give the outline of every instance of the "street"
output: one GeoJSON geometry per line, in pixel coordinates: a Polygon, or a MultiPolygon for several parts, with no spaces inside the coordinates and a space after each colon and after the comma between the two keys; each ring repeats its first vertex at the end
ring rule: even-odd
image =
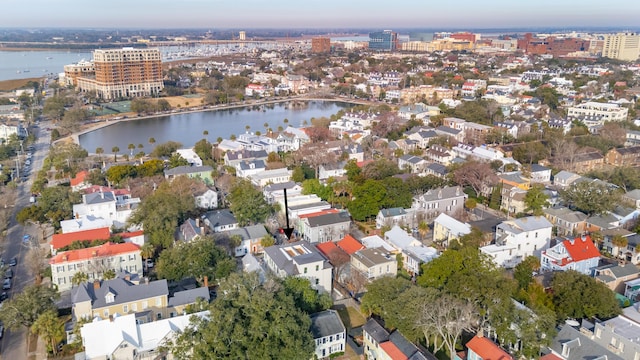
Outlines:
{"type": "MultiPolygon", "coordinates": [[[[16,202],[9,220],[7,235],[3,248],[2,258],[8,263],[10,258],[17,257],[17,265],[13,267],[12,288],[8,290],[9,298],[19,293],[27,286],[33,283],[34,277],[26,263],[28,250],[31,244],[23,244],[23,236],[29,233],[34,243],[38,241],[39,237],[37,226],[29,225],[24,227],[17,223],[15,216],[18,211],[30,205],[29,199],[31,195],[30,189],[37,172],[42,168],[43,160],[47,156],[50,144],[50,133],[42,129],[51,125],[47,122],[40,122],[40,129],[35,128],[37,139],[32,152],[31,169],[28,179],[18,184],[16,202]]],[[[28,330],[11,331],[6,329],[0,344],[0,359],[26,359],[28,354],[26,339],[28,330]]]]}

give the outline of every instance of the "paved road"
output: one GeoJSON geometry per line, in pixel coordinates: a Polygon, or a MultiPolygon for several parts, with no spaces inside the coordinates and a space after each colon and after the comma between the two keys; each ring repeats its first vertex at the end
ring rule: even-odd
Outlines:
{"type": "MultiPolygon", "coordinates": [[[[28,226],[24,227],[17,223],[14,215],[23,208],[29,206],[30,191],[33,180],[38,170],[42,168],[43,160],[47,156],[50,144],[50,133],[43,129],[51,125],[45,121],[39,124],[40,130],[36,129],[36,136],[38,136],[32,156],[31,163],[31,170],[28,180],[20,183],[17,189],[18,193],[13,213],[10,219],[2,257],[7,263],[12,257],[17,257],[19,263],[13,268],[14,274],[11,290],[8,292],[10,297],[22,291],[24,287],[32,283],[34,278],[25,262],[27,257],[28,249],[28,244],[23,244],[22,239],[25,234],[29,234],[36,242],[38,238],[38,231],[36,226],[28,226]]],[[[0,359],[27,359],[26,328],[18,331],[6,331],[0,343],[0,359]]]]}

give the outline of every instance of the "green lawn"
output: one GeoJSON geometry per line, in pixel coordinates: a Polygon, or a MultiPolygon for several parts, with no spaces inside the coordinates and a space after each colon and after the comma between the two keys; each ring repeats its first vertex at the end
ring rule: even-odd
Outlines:
{"type": "Polygon", "coordinates": [[[364,325],[366,321],[365,317],[361,314],[353,307],[347,307],[345,308],[337,309],[338,313],[346,328],[349,329],[355,328],[364,325]]]}

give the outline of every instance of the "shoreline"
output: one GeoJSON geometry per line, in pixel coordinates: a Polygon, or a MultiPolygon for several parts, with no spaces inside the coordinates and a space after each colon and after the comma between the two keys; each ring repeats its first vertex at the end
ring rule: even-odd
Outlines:
{"type": "Polygon", "coordinates": [[[61,142],[67,142],[71,141],[80,146],[79,137],[82,135],[110,126],[117,124],[121,122],[132,121],[182,114],[233,109],[259,105],[276,104],[286,102],[302,101],[306,102],[313,101],[318,101],[341,102],[356,105],[373,105],[373,103],[360,100],[348,99],[344,99],[308,97],[297,97],[292,98],[273,100],[256,103],[242,104],[235,104],[212,106],[206,108],[200,107],[192,109],[186,109],[182,111],[166,113],[162,113],[139,116],[135,115],[131,117],[116,120],[112,119],[107,119],[91,126],[86,129],[79,131],[60,139],[56,140],[54,144],[61,142]]]}

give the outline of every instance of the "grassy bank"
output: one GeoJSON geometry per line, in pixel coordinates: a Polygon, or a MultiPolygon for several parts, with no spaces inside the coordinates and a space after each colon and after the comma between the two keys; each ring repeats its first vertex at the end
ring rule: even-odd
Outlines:
{"type": "Polygon", "coordinates": [[[25,86],[29,81],[38,81],[41,79],[39,78],[28,78],[26,79],[17,79],[0,81],[0,91],[10,91],[18,89],[25,86]]]}

